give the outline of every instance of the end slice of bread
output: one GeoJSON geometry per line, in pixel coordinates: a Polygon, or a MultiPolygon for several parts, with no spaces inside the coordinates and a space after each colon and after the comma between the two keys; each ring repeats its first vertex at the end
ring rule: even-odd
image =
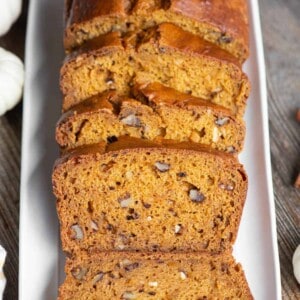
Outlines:
{"type": "Polygon", "coordinates": [[[201,37],[209,41],[231,53],[242,62],[247,58],[249,53],[248,28],[248,11],[246,1],[242,0],[227,1],[219,0],[209,1],[189,0],[138,0],[134,1],[120,0],[101,1],[97,0],[72,0],[67,4],[65,17],[66,21],[65,36],[64,40],[65,48],[69,51],[81,45],[86,41],[107,33],[115,31],[121,32],[122,34],[139,29],[146,29],[155,25],[167,22],[175,24],[185,30],[201,37]]]}
{"type": "Polygon", "coordinates": [[[110,253],[99,253],[91,255],[83,255],[73,260],[67,259],[66,272],[67,276],[59,291],[59,300],[84,300],[100,299],[104,300],[119,299],[127,300],[138,299],[190,300],[221,299],[240,299],[247,300],[253,299],[243,271],[241,265],[236,263],[233,257],[228,253],[218,256],[184,253],[179,254],[159,253],[144,253],[112,252],[110,253]]]}

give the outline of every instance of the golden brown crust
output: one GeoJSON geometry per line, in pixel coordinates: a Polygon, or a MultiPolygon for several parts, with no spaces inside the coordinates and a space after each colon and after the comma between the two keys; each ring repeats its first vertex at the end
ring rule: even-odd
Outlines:
{"type": "Polygon", "coordinates": [[[219,0],[211,0],[207,1],[197,0],[171,0],[171,5],[170,9],[175,12],[179,13],[196,20],[200,22],[208,23],[219,28],[221,32],[225,34],[227,33],[231,36],[240,38],[244,41],[245,45],[248,45],[248,36],[249,32],[248,25],[248,14],[247,1],[241,0],[233,0],[229,1],[219,0]]]}
{"type": "MultiPolygon", "coordinates": [[[[212,103],[197,97],[179,92],[174,89],[165,86],[159,83],[138,83],[136,82],[133,88],[133,93],[141,102],[145,101],[151,105],[155,105],[166,104],[181,107],[196,106],[215,110],[217,112],[233,117],[231,111],[223,106],[212,103]]],[[[115,109],[113,103],[117,106],[119,102],[134,100],[126,97],[118,96],[114,91],[108,91],[108,92],[94,96],[76,105],[61,115],[57,125],[64,123],[72,116],[85,113],[87,114],[105,109],[108,112],[113,112],[115,109]]]]}
{"type": "Polygon", "coordinates": [[[63,123],[72,116],[85,113],[88,114],[97,111],[101,110],[105,110],[108,112],[112,112],[114,111],[114,107],[111,101],[113,98],[117,97],[114,91],[107,91],[109,92],[105,93],[91,97],[88,99],[76,105],[61,115],[61,116],[58,122],[57,123],[57,127],[58,125],[63,123]]]}
{"type": "Polygon", "coordinates": [[[188,53],[192,55],[196,55],[203,56],[212,57],[217,60],[226,61],[240,67],[241,65],[237,58],[232,55],[226,51],[207,41],[195,35],[190,33],[183,30],[179,27],[173,24],[169,23],[164,23],[158,26],[159,37],[158,41],[159,47],[165,47],[171,49],[179,50],[185,53],[188,53]]]}
{"type": "Polygon", "coordinates": [[[80,0],[68,0],[67,8],[65,10],[65,28],[66,26],[64,41],[65,48],[71,50],[69,49],[75,48],[76,44],[74,40],[74,36],[73,32],[76,31],[78,24],[89,22],[89,20],[96,18],[104,19],[107,17],[113,17],[122,19],[126,17],[129,7],[130,1],[128,0],[97,1],[95,0],[84,1],[80,0]]]}
{"type": "Polygon", "coordinates": [[[119,33],[113,32],[97,37],[88,41],[66,57],[66,63],[77,58],[82,55],[104,55],[112,52],[134,48],[138,51],[148,39],[162,51],[180,51],[189,55],[203,56],[212,58],[218,61],[222,61],[233,64],[240,68],[241,65],[237,58],[224,50],[209,42],[195,35],[185,31],[179,27],[170,23],[164,23],[148,30],[146,34],[140,32],[133,38],[121,37],[119,33]]]}
{"type": "Polygon", "coordinates": [[[105,55],[113,52],[120,51],[124,50],[124,47],[122,39],[119,33],[115,32],[111,32],[111,33],[106,34],[98,37],[94,39],[88,41],[82,45],[82,46],[66,56],[65,59],[65,63],[74,60],[78,59],[78,56],[82,56],[84,57],[90,54],[92,55],[97,53],[97,55],[105,55]]]}
{"type": "MultiPolygon", "coordinates": [[[[64,95],[63,110],[65,111],[86,98],[112,88],[104,78],[109,76],[110,69],[114,69],[112,75],[116,80],[115,90],[120,94],[128,95],[134,77],[139,77],[150,65],[150,60],[153,59],[153,67],[147,75],[153,77],[150,81],[158,81],[161,77],[162,83],[178,89],[182,92],[191,90],[193,94],[198,96],[203,95],[208,99],[227,102],[226,107],[230,106],[234,112],[243,115],[246,99],[249,93],[250,85],[246,75],[242,72],[238,60],[233,56],[215,45],[181,29],[171,23],[164,23],[145,32],[124,38],[120,37],[117,33],[111,33],[91,40],[82,47],[66,57],[65,62],[61,70],[61,89],[64,95]],[[207,76],[199,81],[193,73],[191,83],[182,84],[184,74],[189,72],[189,67],[184,68],[180,65],[176,65],[176,56],[184,64],[191,60],[198,61],[203,64],[203,71],[198,69],[199,76],[204,76],[204,69],[211,69],[212,65],[217,65],[221,71],[210,81],[207,76]],[[159,64],[159,53],[169,57],[173,65],[170,69],[166,68],[162,69],[162,64],[159,64]],[[170,73],[176,71],[183,73],[179,79],[172,78],[170,73]],[[108,69],[101,69],[101,64],[110,65],[108,69]],[[125,79],[121,78],[118,70],[124,73],[125,79]],[[83,76],[81,89],[79,76],[83,76]],[[95,71],[99,73],[97,82],[95,71]],[[95,72],[88,72],[88,67],[95,72]],[[93,84],[87,83],[93,79],[93,84]],[[78,75],[83,71],[85,75],[78,75]],[[154,72],[162,72],[160,75],[154,72]],[[194,88],[194,85],[202,88],[194,88]],[[97,66],[94,61],[98,61],[97,66]],[[78,79],[78,83],[74,84],[78,79]]],[[[145,80],[147,76],[142,76],[145,80]]]]}
{"type": "Polygon", "coordinates": [[[155,105],[166,104],[172,105],[180,107],[189,106],[199,106],[214,109],[225,114],[231,115],[231,111],[223,106],[215,104],[206,100],[187,94],[185,94],[156,82],[152,83],[138,83],[136,82],[133,89],[133,93],[137,98],[142,100],[146,98],[146,101],[150,103],[155,105]]]}
{"type": "Polygon", "coordinates": [[[189,142],[177,142],[172,140],[158,139],[153,141],[125,136],[121,136],[116,142],[109,144],[102,142],[96,144],[83,146],[63,152],[61,157],[55,162],[55,167],[56,167],[68,161],[72,161],[76,163],[80,160],[87,156],[91,157],[107,153],[116,152],[123,151],[125,154],[129,151],[137,152],[142,151],[145,149],[153,149],[162,150],[166,149],[171,151],[175,150],[183,150],[189,152],[201,152],[216,155],[221,158],[226,159],[232,160],[233,165],[234,164],[238,163],[235,155],[215,150],[208,146],[197,143],[189,142]]]}
{"type": "Polygon", "coordinates": [[[56,140],[61,147],[67,149],[75,148],[85,144],[92,144],[102,141],[110,142],[123,135],[154,140],[158,138],[173,139],[179,141],[189,141],[205,144],[221,151],[234,152],[238,153],[242,150],[245,133],[244,122],[233,115],[230,110],[223,107],[190,95],[182,93],[158,83],[141,84],[136,83],[133,89],[137,99],[133,99],[119,96],[113,91],[92,97],[76,105],[61,116],[56,128],[56,140]]]}
{"type": "Polygon", "coordinates": [[[172,14],[176,17],[185,20],[190,19],[198,24],[205,24],[210,27],[211,32],[216,34],[215,44],[229,44],[237,40],[244,49],[239,49],[241,58],[242,62],[248,55],[249,50],[248,41],[248,16],[247,1],[241,0],[228,1],[218,0],[211,0],[207,1],[197,0],[173,0],[147,1],[139,0],[135,1],[131,0],[119,0],[105,1],[93,0],[88,2],[81,0],[74,0],[69,10],[66,10],[66,17],[67,21],[65,35],[65,45],[67,49],[73,48],[78,42],[75,41],[76,31],[80,30],[82,26],[92,23],[97,20],[98,24],[112,22],[111,26],[107,26],[106,30],[101,34],[114,30],[114,23],[132,23],[132,17],[134,16],[141,19],[140,23],[144,25],[153,23],[166,22],[168,18],[157,18],[149,19],[153,12],[163,12],[167,15],[172,14]]]}
{"type": "Polygon", "coordinates": [[[96,17],[103,16],[117,16],[119,17],[126,16],[128,9],[128,4],[131,2],[127,0],[116,1],[114,0],[110,1],[88,0],[90,1],[82,0],[73,0],[71,5],[69,3],[69,8],[66,12],[68,16],[68,21],[67,26],[70,26],[70,24],[76,24],[87,21],[96,17]]]}

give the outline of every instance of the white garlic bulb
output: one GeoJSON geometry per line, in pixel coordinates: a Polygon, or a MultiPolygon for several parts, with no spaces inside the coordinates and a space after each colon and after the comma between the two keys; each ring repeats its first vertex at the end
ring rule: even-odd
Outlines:
{"type": "Polygon", "coordinates": [[[1,246],[0,247],[0,299],[2,299],[2,298],[6,283],[6,279],[3,272],[3,268],[5,261],[6,257],[6,253],[5,249],[1,246]]]}
{"type": "Polygon", "coordinates": [[[0,0],[0,8],[1,6],[0,13],[0,36],[6,34],[9,30],[14,22],[16,21],[19,16],[21,12],[22,6],[22,1],[20,0],[0,0]]]}
{"type": "Polygon", "coordinates": [[[294,274],[299,284],[300,284],[300,244],[296,249],[294,253],[292,261],[293,263],[294,274]]]}
{"type": "Polygon", "coordinates": [[[0,48],[0,116],[4,114],[9,110],[13,108],[20,100],[22,95],[24,80],[24,66],[21,60],[17,56],[10,52],[0,48]]]}

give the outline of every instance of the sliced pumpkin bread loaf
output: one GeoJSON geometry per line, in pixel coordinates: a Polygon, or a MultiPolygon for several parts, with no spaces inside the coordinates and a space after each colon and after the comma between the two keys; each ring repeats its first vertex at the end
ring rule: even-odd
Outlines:
{"type": "Polygon", "coordinates": [[[214,151],[207,147],[192,143],[175,143],[174,141],[162,140],[156,143],[139,139],[125,137],[110,145],[104,143],[71,151],[58,161],[53,173],[53,182],[54,192],[57,198],[57,209],[60,220],[63,249],[67,252],[77,254],[81,251],[108,250],[153,251],[205,251],[211,253],[218,253],[232,247],[236,237],[247,190],[247,177],[243,168],[234,156],[214,151]]]}
{"type": "Polygon", "coordinates": [[[117,96],[112,92],[105,93],[91,98],[75,106],[70,110],[63,114],[57,125],[56,132],[56,138],[59,145],[65,149],[69,149],[84,145],[97,143],[102,141],[112,142],[121,136],[126,135],[153,140],[160,138],[170,139],[180,141],[191,141],[209,145],[214,148],[223,151],[234,153],[242,150],[245,134],[244,122],[236,117],[227,109],[187,94],[180,93],[157,83],[145,85],[137,85],[134,90],[139,101],[117,96]]]}
{"type": "Polygon", "coordinates": [[[108,90],[115,90],[119,95],[126,96],[130,95],[131,88],[135,81],[141,83],[158,82],[181,92],[193,95],[223,106],[235,111],[238,115],[243,115],[246,101],[249,93],[249,82],[246,76],[242,71],[238,62],[233,56],[220,48],[170,23],[165,23],[138,34],[134,34],[126,38],[121,38],[116,31],[89,41],[76,51],[68,56],[61,70],[61,89],[64,95],[63,109],[66,110],[90,97],[108,90]]]}
{"type": "Polygon", "coordinates": [[[113,252],[109,253],[99,253],[92,255],[83,255],[73,260],[68,259],[65,270],[67,275],[66,279],[59,291],[59,300],[90,300],[99,299],[106,300],[117,299],[130,300],[135,299],[139,300],[148,299],[175,300],[236,299],[253,299],[243,271],[241,265],[236,263],[231,255],[227,253],[219,256],[212,256],[203,254],[179,253],[174,254],[166,253],[144,253],[113,252]]]}
{"type": "Polygon", "coordinates": [[[83,42],[109,32],[114,31],[126,32],[138,29],[145,29],[152,26],[166,22],[173,23],[186,30],[202,37],[226,50],[236,56],[242,63],[247,57],[249,52],[248,37],[248,24],[247,1],[243,0],[226,1],[220,0],[211,0],[207,1],[197,0],[139,0],[135,1],[121,0],[112,0],[108,1],[94,0],[68,0],[66,10],[65,46],[67,50],[71,50],[82,44],[83,42]]]}

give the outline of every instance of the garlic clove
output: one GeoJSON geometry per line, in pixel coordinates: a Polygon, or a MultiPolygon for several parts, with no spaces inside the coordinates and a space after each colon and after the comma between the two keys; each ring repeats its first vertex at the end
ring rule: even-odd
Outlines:
{"type": "Polygon", "coordinates": [[[13,23],[17,20],[21,13],[22,4],[22,0],[7,0],[5,1],[0,1],[1,5],[0,14],[0,36],[1,36],[7,33],[10,29],[13,23]]]}
{"type": "Polygon", "coordinates": [[[12,53],[0,47],[0,116],[4,114],[9,110],[13,108],[20,100],[22,95],[23,90],[24,78],[24,66],[22,61],[16,56],[12,53]]]}
{"type": "Polygon", "coordinates": [[[293,257],[292,261],[293,265],[293,267],[294,275],[299,284],[300,284],[300,246],[299,244],[295,251],[293,257]]]}
{"type": "Polygon", "coordinates": [[[4,275],[3,269],[6,258],[7,253],[6,253],[5,249],[1,246],[0,247],[0,299],[2,299],[2,295],[4,291],[6,284],[6,279],[4,275]]]}

